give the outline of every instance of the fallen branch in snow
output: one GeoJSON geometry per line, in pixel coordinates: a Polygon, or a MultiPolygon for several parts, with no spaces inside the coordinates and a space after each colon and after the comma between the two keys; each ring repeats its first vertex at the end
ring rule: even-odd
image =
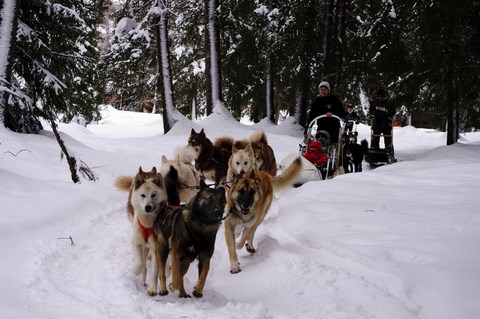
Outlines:
{"type": "Polygon", "coordinates": [[[94,172],[92,170],[84,161],[80,161],[81,163],[79,170],[79,171],[85,179],[86,178],[87,178],[92,181],[96,181],[97,179],[94,172]]]}
{"type": "Polygon", "coordinates": [[[65,240],[69,239],[71,241],[71,245],[75,245],[74,244],[72,237],[72,236],[68,237],[60,237],[56,239],[61,240],[65,240]]]}
{"type": "Polygon", "coordinates": [[[15,154],[9,151],[4,152],[4,154],[8,153],[13,155],[13,156],[17,157],[18,154],[24,151],[26,151],[32,153],[30,150],[26,149],[23,149],[19,151],[15,154]]]}

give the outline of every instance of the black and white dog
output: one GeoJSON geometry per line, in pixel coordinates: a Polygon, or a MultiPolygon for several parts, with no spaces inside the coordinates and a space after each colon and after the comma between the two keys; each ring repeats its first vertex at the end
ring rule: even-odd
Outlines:
{"type": "Polygon", "coordinates": [[[353,143],[346,143],[344,147],[344,152],[345,156],[344,159],[344,163],[345,173],[354,172],[362,172],[362,164],[365,154],[368,149],[368,143],[366,139],[361,141],[361,144],[353,143]]]}

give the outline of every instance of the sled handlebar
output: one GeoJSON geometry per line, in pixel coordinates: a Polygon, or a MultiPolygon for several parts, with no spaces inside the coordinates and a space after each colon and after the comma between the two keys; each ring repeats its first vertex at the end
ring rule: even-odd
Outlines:
{"type": "MultiPolygon", "coordinates": [[[[308,128],[310,128],[315,124],[318,119],[329,117],[326,115],[321,115],[316,117],[309,123],[308,128]]],[[[344,120],[338,116],[333,114],[328,118],[336,118],[340,123],[344,122],[344,120]]]]}

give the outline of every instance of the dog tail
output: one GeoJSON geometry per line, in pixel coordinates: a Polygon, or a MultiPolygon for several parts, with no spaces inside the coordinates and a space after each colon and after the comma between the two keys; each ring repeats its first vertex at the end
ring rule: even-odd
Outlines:
{"type": "Polygon", "coordinates": [[[218,138],[217,138],[213,144],[214,146],[218,148],[225,149],[230,152],[231,152],[232,146],[234,142],[235,142],[233,138],[228,136],[222,136],[218,138]]]}
{"type": "Polygon", "coordinates": [[[178,171],[175,169],[173,165],[171,165],[169,171],[166,175],[164,180],[165,182],[165,186],[167,194],[168,204],[171,205],[176,205],[176,206],[180,205],[180,200],[178,188],[179,179],[178,178],[178,171]]]}
{"type": "Polygon", "coordinates": [[[273,190],[277,192],[285,189],[292,186],[296,181],[301,172],[302,166],[302,162],[300,157],[297,157],[283,173],[272,178],[272,182],[273,190]]]}
{"type": "Polygon", "coordinates": [[[268,144],[267,136],[263,130],[261,130],[254,132],[250,137],[250,142],[253,144],[261,143],[268,144]]]}
{"type": "Polygon", "coordinates": [[[191,164],[196,158],[197,155],[194,148],[190,146],[188,146],[181,148],[177,148],[176,152],[176,156],[178,160],[179,163],[191,164]]]}
{"type": "Polygon", "coordinates": [[[360,144],[362,148],[363,153],[366,153],[368,150],[368,141],[365,139],[364,138],[361,142],[361,144],[360,144]]]}
{"type": "Polygon", "coordinates": [[[114,183],[115,187],[119,190],[122,191],[126,191],[126,192],[130,191],[131,186],[133,182],[133,177],[129,176],[119,176],[115,179],[114,183]]]}

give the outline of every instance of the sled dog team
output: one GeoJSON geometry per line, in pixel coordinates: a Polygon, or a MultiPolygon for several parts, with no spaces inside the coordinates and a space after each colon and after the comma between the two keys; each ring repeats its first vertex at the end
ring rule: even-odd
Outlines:
{"type": "Polygon", "coordinates": [[[254,132],[249,139],[235,141],[232,137],[221,137],[212,142],[206,135],[203,129],[198,133],[192,128],[187,147],[176,149],[174,158],[170,160],[163,156],[160,172],[154,167],[149,171],[143,171],[141,167],[135,176],[118,176],[115,181],[115,185],[119,190],[128,192],[127,213],[133,228],[131,238],[134,260],[134,273],[141,276],[150,296],[168,294],[166,279],[171,268],[172,279],[168,289],[178,292],[180,297],[191,297],[185,290],[183,279],[193,261],[198,258],[198,279],[191,294],[198,298],[202,297],[206,279],[210,266],[210,260],[214,252],[216,235],[223,221],[230,263],[230,273],[237,273],[241,271],[236,251],[244,247],[252,255],[256,252],[253,241],[256,230],[264,219],[270,207],[274,193],[292,186],[302,170],[302,159],[298,158],[284,171],[278,176],[275,156],[263,131],[254,132]],[[215,187],[208,187],[206,180],[214,181],[215,187]],[[150,257],[149,275],[147,280],[147,261],[150,257]]]}

